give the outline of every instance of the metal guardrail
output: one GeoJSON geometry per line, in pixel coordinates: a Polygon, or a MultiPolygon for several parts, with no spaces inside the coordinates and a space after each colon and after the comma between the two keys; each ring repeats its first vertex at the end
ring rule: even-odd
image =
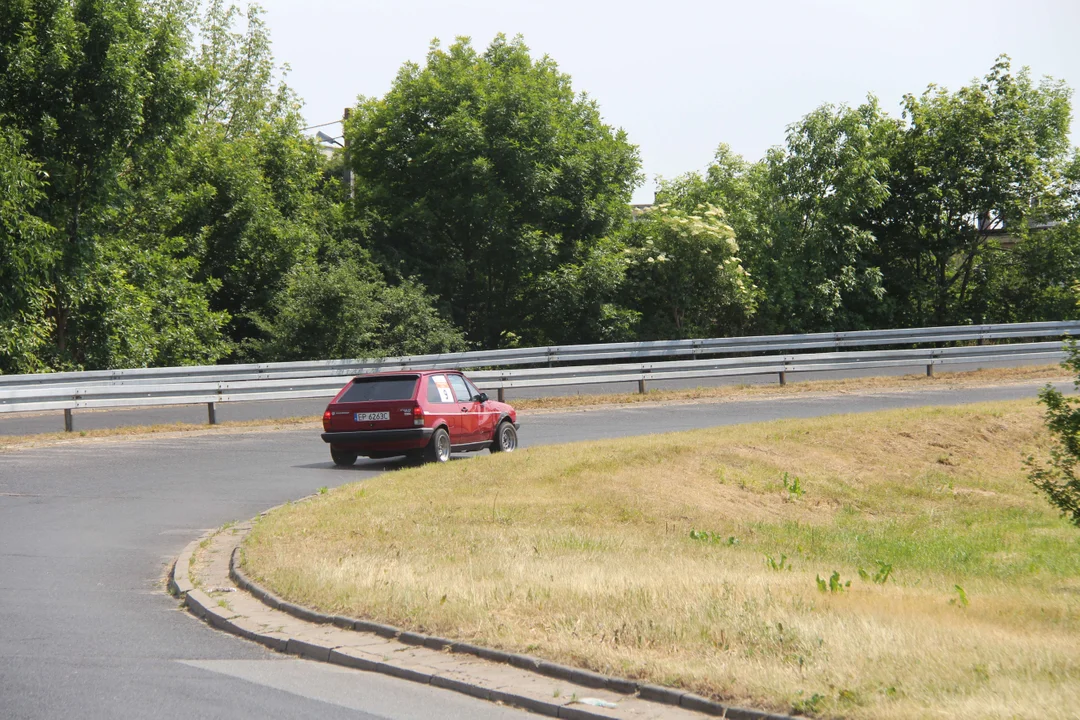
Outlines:
{"type": "Polygon", "coordinates": [[[925,365],[928,376],[935,366],[958,363],[1056,361],[1064,357],[1058,341],[983,345],[987,341],[1080,334],[1080,322],[1055,322],[826,333],[514,349],[354,361],[348,360],[119,370],[29,375],[0,376],[0,413],[64,410],[66,430],[72,429],[72,409],[207,404],[210,424],[216,423],[215,405],[224,402],[331,397],[343,386],[342,378],[371,372],[407,369],[499,367],[503,369],[469,372],[480,389],[497,391],[501,400],[507,389],[564,386],[637,381],[639,392],[645,392],[647,381],[775,374],[783,385],[789,372],[834,371],[925,365]],[[956,343],[979,343],[969,346],[780,354],[785,351],[890,345],[956,343]],[[736,353],[767,353],[733,358],[736,353]],[[612,362],[627,359],[640,361],[628,363],[612,362]]]}
{"type": "Polygon", "coordinates": [[[932,376],[934,366],[964,363],[1043,360],[1053,362],[1063,358],[1061,342],[1044,342],[989,346],[954,347],[950,348],[785,355],[766,355],[753,357],[611,365],[473,372],[468,375],[480,389],[500,389],[638,381],[643,393],[643,382],[712,377],[777,374],[782,385],[786,382],[786,374],[794,372],[818,372],[918,366],[925,365],[928,375],[932,376]]]}
{"type": "Polygon", "coordinates": [[[845,348],[960,342],[982,342],[1020,338],[1060,337],[1066,334],[1080,334],[1080,321],[1001,324],[783,335],[521,348],[374,359],[312,361],[156,368],[144,368],[0,376],[0,392],[26,386],[73,386],[121,384],[166,384],[349,376],[370,372],[409,369],[452,368],[499,368],[526,365],[554,365],[653,358],[695,358],[742,353],[776,353],[831,348],[837,350],[845,348]]]}

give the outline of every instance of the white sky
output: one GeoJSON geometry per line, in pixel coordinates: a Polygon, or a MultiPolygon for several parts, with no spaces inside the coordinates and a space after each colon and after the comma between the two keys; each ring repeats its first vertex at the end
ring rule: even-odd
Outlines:
{"type": "MultiPolygon", "coordinates": [[[[708,166],[718,143],[725,142],[752,161],[761,157],[769,146],[783,143],[785,127],[824,102],[858,104],[872,91],[890,113],[897,116],[903,93],[920,93],[931,82],[954,89],[987,72],[998,53],[1010,54],[1015,69],[1027,64],[1037,78],[1048,74],[1080,89],[1080,0],[794,0],[693,2],[689,0],[601,2],[594,0],[413,0],[389,2],[370,0],[262,0],[277,62],[291,65],[288,81],[304,100],[309,125],[334,120],[361,95],[384,95],[403,61],[423,63],[431,38],[439,37],[447,47],[457,35],[470,36],[476,48],[484,49],[496,33],[522,34],[535,57],[548,54],[572,77],[575,91],[586,91],[599,102],[605,121],[626,131],[641,152],[646,182],[635,194],[634,202],[651,202],[655,175],[669,177],[708,166]]],[[[1080,132],[1074,123],[1072,138],[1077,143],[1080,132]]]]}

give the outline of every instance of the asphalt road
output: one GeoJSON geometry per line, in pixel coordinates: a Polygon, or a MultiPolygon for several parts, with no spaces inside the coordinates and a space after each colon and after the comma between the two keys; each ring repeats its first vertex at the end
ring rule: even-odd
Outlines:
{"type": "MultiPolygon", "coordinates": [[[[270,506],[311,493],[318,488],[364,479],[399,466],[393,462],[360,461],[354,468],[334,468],[317,433],[309,430],[188,437],[84,442],[0,454],[0,718],[143,718],[164,716],[263,720],[267,718],[468,718],[472,720],[528,717],[523,713],[434,688],[282,656],[213,629],[185,614],[163,590],[163,578],[170,560],[203,531],[231,520],[248,518],[270,506]]],[[[525,446],[792,417],[812,417],[832,413],[1034,397],[1038,384],[984,389],[619,408],[522,417],[521,443],[525,446]]]]}
{"type": "MultiPolygon", "coordinates": [[[[204,404],[143,408],[124,408],[104,410],[78,410],[73,413],[74,430],[113,428],[126,426],[183,423],[203,424],[207,422],[207,409],[204,404]]],[[[215,406],[218,422],[239,421],[321,415],[329,398],[302,400],[225,403],[215,406]]],[[[15,435],[60,432],[64,429],[62,411],[0,414],[0,435],[15,435]]],[[[507,391],[507,400],[512,403],[515,398],[529,398],[559,395],[587,395],[637,392],[636,382],[515,389],[507,391]]],[[[924,365],[915,364],[910,366],[829,372],[788,373],[788,383],[873,376],[899,376],[925,372],[924,365]]],[[[705,378],[649,382],[649,389],[681,389],[702,387],[778,383],[776,373],[764,375],[705,378]]],[[[1010,361],[998,363],[959,364],[939,367],[938,372],[958,372],[987,368],[1046,364],[1042,361],[1019,362],[1010,361]]]]}

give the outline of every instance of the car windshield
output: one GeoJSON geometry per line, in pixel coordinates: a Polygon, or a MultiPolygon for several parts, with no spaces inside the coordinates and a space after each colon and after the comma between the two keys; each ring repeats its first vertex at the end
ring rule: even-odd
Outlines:
{"type": "Polygon", "coordinates": [[[418,377],[419,376],[396,376],[381,378],[356,378],[337,402],[358,402],[408,400],[412,398],[418,377]]]}

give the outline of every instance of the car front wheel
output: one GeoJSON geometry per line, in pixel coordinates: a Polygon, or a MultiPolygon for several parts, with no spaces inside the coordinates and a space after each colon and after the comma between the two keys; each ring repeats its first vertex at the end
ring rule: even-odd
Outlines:
{"type": "Polygon", "coordinates": [[[513,424],[505,420],[497,427],[494,439],[491,448],[491,452],[513,452],[517,447],[518,441],[517,432],[513,424]]]}
{"type": "Polygon", "coordinates": [[[451,445],[449,435],[445,428],[440,427],[435,430],[427,447],[425,455],[427,460],[431,462],[445,463],[449,460],[451,452],[451,445]]]}

